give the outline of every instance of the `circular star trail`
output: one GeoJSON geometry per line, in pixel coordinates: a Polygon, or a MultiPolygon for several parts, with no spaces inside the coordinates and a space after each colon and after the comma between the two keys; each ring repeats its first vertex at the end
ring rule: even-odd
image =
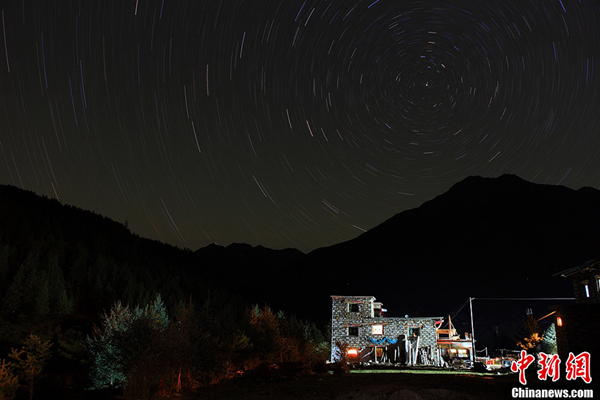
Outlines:
{"type": "Polygon", "coordinates": [[[242,242],[274,248],[294,247],[304,251],[348,240],[399,212],[418,206],[470,175],[495,176],[508,172],[537,183],[600,187],[599,151],[600,147],[600,4],[591,0],[405,0],[376,0],[78,1],[35,1],[1,2],[3,59],[0,63],[0,181],[129,223],[132,232],[192,250],[213,243],[242,242]]]}

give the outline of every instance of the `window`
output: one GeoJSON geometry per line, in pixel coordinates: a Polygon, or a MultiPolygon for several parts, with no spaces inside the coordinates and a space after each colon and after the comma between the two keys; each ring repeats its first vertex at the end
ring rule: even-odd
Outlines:
{"type": "Polygon", "coordinates": [[[352,312],[358,312],[359,310],[359,304],[355,303],[351,303],[350,305],[349,303],[349,311],[352,312]]]}
{"type": "Polygon", "coordinates": [[[375,335],[383,335],[383,325],[379,324],[375,324],[377,325],[372,325],[372,334],[375,335]]]}
{"type": "Polygon", "coordinates": [[[588,284],[586,283],[583,284],[583,285],[585,297],[588,298],[590,297],[590,293],[588,284]]]}
{"type": "Polygon", "coordinates": [[[600,276],[597,276],[596,278],[597,290],[600,294],[600,276]]]}
{"type": "Polygon", "coordinates": [[[348,327],[348,335],[351,336],[358,336],[358,327],[348,327]]]}
{"type": "Polygon", "coordinates": [[[414,328],[410,328],[410,336],[415,338],[419,336],[420,336],[420,328],[418,327],[412,327],[414,328]]]}

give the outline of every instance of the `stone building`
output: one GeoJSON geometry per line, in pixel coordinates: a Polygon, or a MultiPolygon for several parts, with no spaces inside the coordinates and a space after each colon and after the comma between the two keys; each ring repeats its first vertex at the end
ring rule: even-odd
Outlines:
{"type": "Polygon", "coordinates": [[[387,362],[411,365],[441,365],[442,361],[437,346],[436,328],[441,324],[443,317],[386,317],[382,304],[372,296],[342,296],[332,295],[332,314],[331,361],[335,362],[341,359],[342,351],[346,352],[349,362],[387,362]]]}
{"type": "Polygon", "coordinates": [[[578,304],[600,304],[600,259],[595,259],[578,266],[560,272],[554,275],[570,279],[572,280],[573,284],[575,299],[578,304]]]}
{"type": "Polygon", "coordinates": [[[597,337],[600,330],[600,259],[594,259],[583,264],[554,274],[572,280],[576,304],[560,305],[553,307],[555,311],[556,337],[559,358],[565,363],[570,353],[577,355],[583,352],[591,353],[591,358],[595,371],[600,365],[600,342],[597,337]]]}

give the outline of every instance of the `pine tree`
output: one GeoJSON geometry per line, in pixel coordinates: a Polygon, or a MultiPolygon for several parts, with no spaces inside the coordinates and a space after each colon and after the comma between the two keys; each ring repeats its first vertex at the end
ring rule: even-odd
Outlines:
{"type": "Polygon", "coordinates": [[[170,323],[166,308],[160,294],[157,294],[155,300],[144,308],[144,316],[150,320],[152,329],[162,332],[167,329],[170,323]]]}
{"type": "Polygon", "coordinates": [[[35,282],[32,282],[32,291],[35,295],[34,300],[35,303],[34,308],[34,313],[44,315],[49,313],[50,309],[50,292],[46,271],[41,271],[36,274],[36,278],[35,282]]]}
{"type": "Polygon", "coordinates": [[[3,358],[0,368],[0,399],[5,400],[9,400],[14,398],[19,385],[18,382],[18,377],[14,373],[12,364],[8,362],[3,358]]]}
{"type": "Polygon", "coordinates": [[[43,342],[38,336],[31,334],[24,342],[21,350],[17,350],[12,348],[9,357],[15,360],[17,369],[21,372],[21,376],[27,380],[28,384],[30,400],[33,398],[34,389],[34,385],[51,355],[50,350],[51,345],[50,341],[43,342]]]}
{"type": "Polygon", "coordinates": [[[68,315],[73,314],[74,310],[74,305],[72,299],[68,295],[66,289],[63,289],[58,299],[56,304],[55,309],[56,314],[63,315],[68,315]]]}
{"type": "Polygon", "coordinates": [[[269,307],[265,306],[262,310],[256,305],[248,314],[250,327],[249,331],[249,335],[253,348],[253,353],[265,363],[276,363],[281,361],[281,355],[280,353],[282,341],[280,321],[269,307]]]}
{"type": "Polygon", "coordinates": [[[48,265],[46,273],[49,291],[49,302],[51,311],[56,312],[56,305],[62,295],[62,293],[65,289],[65,284],[64,275],[60,265],[60,258],[57,252],[52,252],[48,258],[48,265]]]}
{"type": "Polygon", "coordinates": [[[122,352],[119,347],[118,338],[129,329],[134,317],[132,312],[127,306],[123,306],[119,301],[111,309],[109,315],[105,311],[101,316],[101,326],[93,328],[92,336],[87,338],[87,343],[91,354],[92,362],[91,376],[92,382],[92,389],[98,389],[114,387],[124,387],[127,381],[126,373],[124,369],[122,357],[122,352]]]}
{"type": "Polygon", "coordinates": [[[5,312],[12,313],[17,313],[21,311],[25,302],[25,294],[26,290],[25,285],[25,280],[27,273],[26,265],[22,264],[17,271],[12,280],[7,290],[2,303],[2,307],[5,312]]]}
{"type": "Polygon", "coordinates": [[[10,257],[12,253],[12,247],[8,245],[0,246],[0,294],[5,289],[8,282],[11,268],[9,263],[10,261],[10,257]]]}
{"type": "Polygon", "coordinates": [[[557,354],[557,344],[555,324],[553,322],[544,332],[544,338],[541,344],[541,351],[547,354],[557,354]]]}
{"type": "Polygon", "coordinates": [[[122,297],[123,302],[128,305],[132,305],[136,304],[137,296],[137,286],[135,282],[134,278],[129,270],[123,269],[124,272],[121,280],[125,282],[122,297]]]}
{"type": "Polygon", "coordinates": [[[142,308],[137,306],[133,309],[118,302],[114,305],[109,314],[105,312],[101,317],[101,326],[93,329],[92,336],[87,339],[88,347],[92,357],[92,388],[97,389],[111,387],[145,389],[139,386],[141,377],[147,382],[156,380],[156,376],[160,374],[160,364],[155,361],[162,356],[163,333],[169,327],[170,321],[160,295],[158,295],[153,302],[142,308]]]}
{"type": "Polygon", "coordinates": [[[538,352],[537,348],[544,338],[541,328],[539,326],[537,319],[534,318],[532,314],[528,314],[525,318],[522,323],[521,327],[517,335],[516,341],[518,346],[525,350],[529,350],[535,354],[538,352]]]}
{"type": "Polygon", "coordinates": [[[106,296],[105,288],[107,281],[106,273],[107,275],[108,263],[103,255],[99,255],[94,262],[92,279],[93,283],[92,290],[93,295],[93,299],[99,304],[105,304],[106,296]]]}

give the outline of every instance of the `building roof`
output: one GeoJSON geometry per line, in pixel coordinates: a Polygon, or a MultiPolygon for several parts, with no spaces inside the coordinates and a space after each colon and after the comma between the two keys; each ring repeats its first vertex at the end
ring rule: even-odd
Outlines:
{"type": "Polygon", "coordinates": [[[578,266],[567,269],[559,272],[553,275],[554,277],[561,276],[567,278],[572,276],[580,272],[585,272],[595,267],[597,268],[600,264],[600,258],[595,258],[597,259],[590,260],[578,266]]]}

